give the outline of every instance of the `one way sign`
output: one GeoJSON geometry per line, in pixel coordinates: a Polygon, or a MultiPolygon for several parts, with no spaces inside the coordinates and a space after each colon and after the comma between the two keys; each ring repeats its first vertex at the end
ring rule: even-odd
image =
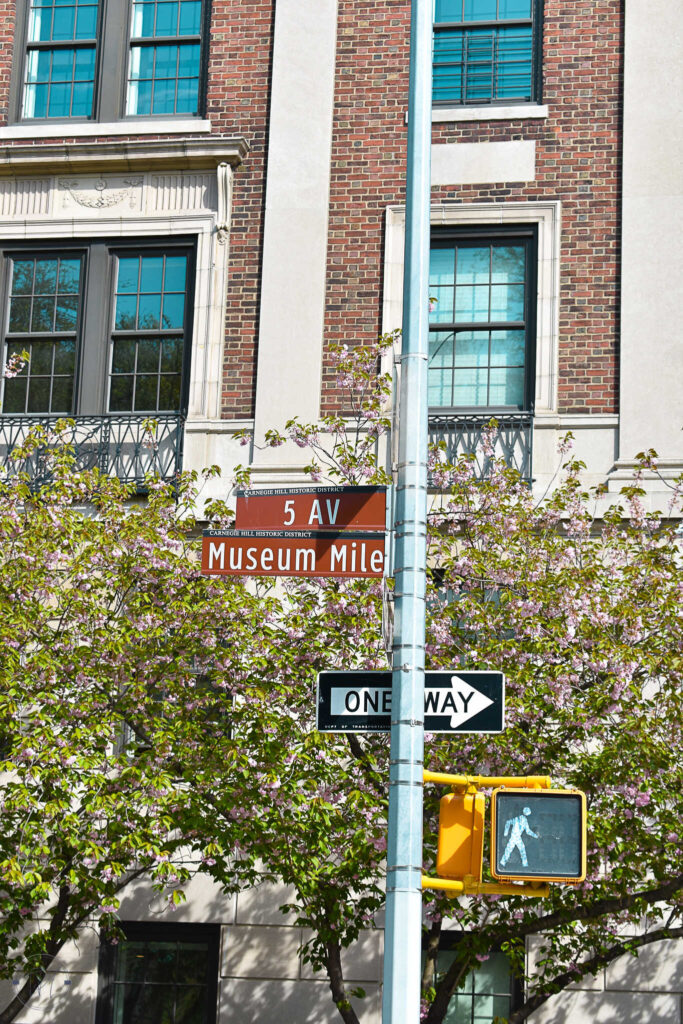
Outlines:
{"type": "MultiPolygon", "coordinates": [[[[428,733],[499,733],[504,729],[504,675],[496,672],[451,670],[425,673],[424,728],[428,733]]],[[[390,732],[392,717],[392,675],[390,671],[368,672],[329,671],[318,675],[317,727],[320,732],[390,732]]]]}

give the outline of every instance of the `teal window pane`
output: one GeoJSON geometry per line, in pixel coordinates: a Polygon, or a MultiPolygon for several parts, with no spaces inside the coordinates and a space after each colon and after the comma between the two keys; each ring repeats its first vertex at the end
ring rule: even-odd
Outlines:
{"type": "Polygon", "coordinates": [[[454,333],[434,332],[430,333],[429,348],[429,366],[437,368],[447,366],[449,367],[453,365],[454,341],[454,333]]]}
{"type": "Polygon", "coordinates": [[[30,378],[29,383],[27,407],[27,412],[32,413],[46,413],[50,411],[50,377],[38,377],[36,378],[30,378]]]}
{"type": "Polygon", "coordinates": [[[13,297],[10,302],[9,333],[28,333],[30,329],[31,303],[30,297],[13,297]]]}
{"type": "Polygon", "coordinates": [[[150,374],[148,375],[140,375],[136,377],[136,381],[134,407],[134,411],[138,412],[147,411],[156,411],[157,407],[157,398],[158,376],[150,374]]]}
{"type": "Polygon", "coordinates": [[[157,80],[154,85],[152,108],[152,113],[157,114],[170,114],[175,113],[175,81],[161,80],[157,80]]]}
{"type": "Polygon", "coordinates": [[[523,283],[525,279],[525,251],[523,246],[501,246],[495,245],[492,250],[492,256],[491,279],[494,284],[501,283],[523,283]]]}
{"type": "Polygon", "coordinates": [[[128,293],[137,292],[138,288],[140,261],[140,257],[120,257],[118,260],[118,268],[117,293],[128,293]]]}
{"type": "Polygon", "coordinates": [[[51,407],[50,411],[53,413],[70,413],[72,409],[73,393],[73,379],[68,377],[55,377],[53,381],[51,403],[51,407]]]}
{"type": "Polygon", "coordinates": [[[459,368],[472,367],[486,367],[489,363],[489,331],[482,332],[459,332],[456,337],[454,365],[459,368]]]}
{"type": "Polygon", "coordinates": [[[48,50],[34,50],[29,52],[27,60],[27,83],[42,83],[50,80],[51,55],[52,52],[48,50]]]}
{"type": "Polygon", "coordinates": [[[435,7],[435,22],[458,22],[462,20],[463,8],[463,0],[436,0],[435,7]]]}
{"type": "Polygon", "coordinates": [[[50,96],[48,108],[48,117],[67,117],[70,115],[71,99],[71,83],[53,84],[50,90],[50,96]]]}
{"type": "Polygon", "coordinates": [[[140,294],[138,305],[138,327],[154,330],[160,328],[161,300],[161,294],[140,294]]]}
{"type": "Polygon", "coordinates": [[[200,62],[200,45],[190,44],[188,45],[181,45],[178,49],[178,75],[182,78],[198,77],[200,62]]]}
{"type": "Polygon", "coordinates": [[[75,341],[72,339],[67,339],[56,342],[55,349],[54,372],[57,374],[73,374],[75,367],[75,341]]]}
{"type": "Polygon", "coordinates": [[[178,57],[178,47],[162,45],[155,48],[155,66],[154,77],[156,80],[163,79],[175,78],[177,73],[178,57]]]}
{"type": "Polygon", "coordinates": [[[130,76],[132,80],[141,79],[152,79],[154,75],[154,62],[155,48],[147,46],[138,46],[131,49],[131,69],[130,76]]]}
{"type": "Polygon", "coordinates": [[[490,954],[487,960],[483,961],[472,975],[475,993],[480,994],[485,993],[504,994],[509,1001],[510,983],[510,964],[504,953],[500,952],[490,954]]]}
{"type": "Polygon", "coordinates": [[[154,339],[141,339],[138,344],[138,349],[137,368],[138,372],[157,372],[159,368],[160,350],[160,344],[158,340],[154,339]]]}
{"type": "Polygon", "coordinates": [[[164,281],[164,287],[165,291],[184,291],[186,284],[187,257],[183,256],[167,256],[165,260],[164,281]]]}
{"type": "Polygon", "coordinates": [[[524,320],[524,284],[517,285],[493,285],[491,289],[491,312],[490,317],[492,321],[513,322],[520,322],[524,320]]]}
{"type": "Polygon", "coordinates": [[[26,377],[19,377],[11,379],[6,379],[4,383],[3,404],[2,408],[5,413],[24,413],[26,409],[26,404],[27,388],[28,382],[26,377]]]}
{"type": "Polygon", "coordinates": [[[127,110],[128,114],[137,115],[147,115],[151,113],[152,103],[152,81],[129,82],[127,110]]]}
{"type": "Polygon", "coordinates": [[[137,295],[118,295],[116,299],[115,326],[116,330],[134,330],[136,327],[137,299],[137,295]]]}
{"type": "Polygon", "coordinates": [[[57,290],[58,261],[56,259],[36,260],[34,291],[35,295],[54,295],[57,290]]]}
{"type": "Polygon", "coordinates": [[[72,80],[73,74],[75,51],[70,48],[65,50],[57,50],[53,52],[53,56],[51,78],[52,82],[64,82],[72,80]]]}
{"type": "Polygon", "coordinates": [[[53,346],[51,342],[36,343],[31,346],[30,373],[31,377],[51,374],[52,370],[53,354],[53,346]]]}
{"type": "Polygon", "coordinates": [[[173,411],[178,409],[180,405],[180,375],[169,375],[160,377],[159,398],[158,411],[173,411]]]}
{"type": "Polygon", "coordinates": [[[134,339],[116,339],[113,344],[112,361],[112,373],[116,374],[121,373],[131,373],[135,371],[136,343],[134,339]]]}
{"type": "Polygon", "coordinates": [[[114,412],[132,411],[133,403],[134,377],[131,375],[127,376],[112,376],[111,381],[109,409],[114,412]]]}
{"type": "Polygon", "coordinates": [[[478,285],[483,284],[488,285],[490,278],[491,255],[490,246],[481,247],[460,247],[457,252],[456,269],[456,281],[457,285],[474,284],[478,285]]]}
{"type": "Polygon", "coordinates": [[[455,265],[455,249],[436,248],[431,250],[430,255],[430,260],[429,281],[430,287],[440,285],[453,285],[454,281],[455,265]]]}
{"type": "Polygon", "coordinates": [[[499,20],[532,18],[531,0],[499,0],[499,11],[498,16],[499,20]]]}
{"type": "Polygon", "coordinates": [[[97,5],[83,6],[78,9],[76,19],[76,40],[96,38],[97,28],[97,5]]]}
{"type": "Polygon", "coordinates": [[[454,315],[454,291],[453,287],[434,287],[430,285],[430,300],[434,300],[433,307],[430,311],[429,319],[430,323],[449,323],[453,321],[454,315]]]}
{"type": "Polygon", "coordinates": [[[16,260],[13,265],[12,286],[11,290],[13,295],[30,295],[33,287],[34,260],[16,260]]]}
{"type": "Polygon", "coordinates": [[[36,297],[33,301],[31,320],[31,331],[35,333],[44,332],[50,332],[53,330],[54,302],[54,298],[40,298],[36,297]]]}
{"type": "Polygon", "coordinates": [[[133,4],[132,21],[132,36],[138,38],[151,38],[154,34],[155,10],[155,2],[136,2],[133,4]]]}
{"type": "Polygon", "coordinates": [[[176,106],[176,113],[196,114],[198,110],[198,104],[199,82],[198,77],[193,79],[183,79],[179,80],[178,84],[176,106]]]}
{"type": "Polygon", "coordinates": [[[491,366],[515,366],[520,367],[524,365],[525,357],[525,332],[521,330],[515,331],[491,331],[491,366]]]}
{"type": "Polygon", "coordinates": [[[494,21],[497,17],[497,0],[465,0],[464,7],[464,21],[494,21]]]}
{"type": "Polygon", "coordinates": [[[479,285],[477,286],[460,286],[456,288],[455,311],[455,322],[484,322],[489,320],[489,285],[479,285]]]}
{"type": "Polygon", "coordinates": [[[161,360],[160,367],[162,372],[169,373],[176,373],[180,371],[182,367],[183,342],[181,338],[170,338],[163,339],[161,360]]]}
{"type": "Polygon", "coordinates": [[[76,51],[74,70],[74,80],[78,82],[89,82],[91,85],[94,80],[95,60],[95,48],[84,48],[76,51]]]}
{"type": "Polygon", "coordinates": [[[156,36],[174,36],[177,34],[178,22],[178,2],[158,2],[157,9],[155,33],[156,36]]]}
{"type": "Polygon", "coordinates": [[[200,0],[181,0],[180,6],[179,27],[179,35],[195,35],[199,34],[201,25],[201,4],[200,0]]]}
{"type": "Polygon", "coordinates": [[[57,301],[55,312],[55,329],[58,331],[72,331],[76,329],[78,296],[60,296],[57,301]]]}
{"type": "Polygon", "coordinates": [[[53,29],[51,38],[56,41],[63,41],[74,39],[75,22],[75,8],[71,6],[55,8],[53,22],[53,29]]]}
{"type": "Polygon", "coordinates": [[[164,295],[161,326],[167,329],[178,328],[182,328],[184,319],[185,302],[185,298],[184,294],[172,294],[164,295]]]}
{"type": "Polygon", "coordinates": [[[458,372],[455,378],[453,389],[453,405],[457,407],[468,407],[487,406],[488,402],[488,371],[484,369],[463,369],[458,372]]]}
{"type": "Polygon", "coordinates": [[[428,375],[428,402],[431,407],[449,407],[452,403],[452,371],[441,369],[430,369],[428,375]]]}
{"type": "Polygon", "coordinates": [[[147,257],[143,257],[141,263],[140,286],[140,292],[161,292],[163,283],[163,267],[164,261],[163,256],[151,256],[147,257]]]}
{"type": "Polygon", "coordinates": [[[71,111],[71,116],[75,117],[80,116],[84,117],[89,116],[92,110],[93,87],[91,83],[86,84],[74,83],[71,111]]]}
{"type": "Polygon", "coordinates": [[[523,405],[524,387],[524,372],[522,368],[492,368],[490,372],[490,389],[489,404],[497,406],[510,406],[521,409],[523,405]]]}

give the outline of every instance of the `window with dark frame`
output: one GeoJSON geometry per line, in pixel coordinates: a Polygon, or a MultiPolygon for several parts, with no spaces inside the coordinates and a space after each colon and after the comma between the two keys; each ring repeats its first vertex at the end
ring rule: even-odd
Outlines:
{"type": "Polygon", "coordinates": [[[430,302],[428,391],[430,409],[457,410],[528,411],[532,408],[534,357],[536,228],[459,231],[433,235],[430,258],[430,302]]]}
{"type": "Polygon", "coordinates": [[[220,925],[125,922],[121,924],[125,936],[115,945],[103,940],[100,948],[99,977],[96,1024],[215,1024],[217,1017],[217,996],[220,925]]]}
{"type": "Polygon", "coordinates": [[[20,352],[28,352],[28,360],[16,376],[4,378],[1,415],[67,415],[130,414],[144,416],[185,411],[191,328],[193,249],[188,243],[159,246],[128,245],[101,241],[70,251],[61,247],[5,250],[4,363],[20,352]]]}
{"type": "Polygon", "coordinates": [[[204,77],[202,50],[206,34],[204,0],[23,0],[19,0],[17,28],[19,38],[25,37],[20,74],[18,65],[13,74],[14,91],[21,94],[13,105],[18,120],[88,120],[111,121],[126,117],[192,117],[201,114],[204,77]]]}
{"type": "MultiPolygon", "coordinates": [[[[458,989],[451,999],[444,1020],[444,1024],[488,1024],[497,1017],[505,1021],[522,1003],[523,989],[521,982],[513,973],[508,958],[503,952],[494,951],[469,974],[463,988],[458,989]]],[[[455,956],[454,945],[461,937],[445,931],[441,933],[435,967],[435,984],[447,972],[455,956]]]]}
{"type": "Polygon", "coordinates": [[[436,105],[494,104],[539,101],[541,92],[542,26],[542,0],[435,0],[433,71],[433,100],[436,105]]]}

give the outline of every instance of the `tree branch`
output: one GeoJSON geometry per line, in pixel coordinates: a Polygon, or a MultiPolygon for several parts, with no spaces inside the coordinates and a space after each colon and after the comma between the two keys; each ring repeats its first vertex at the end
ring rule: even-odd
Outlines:
{"type": "Polygon", "coordinates": [[[526,1000],[525,1004],[509,1016],[508,1024],[522,1024],[536,1010],[553,995],[561,991],[568,985],[576,982],[586,975],[606,966],[617,958],[633,950],[658,941],[683,937],[683,927],[673,929],[664,928],[630,939],[626,942],[619,943],[583,962],[575,969],[567,971],[553,979],[549,988],[545,989],[526,1000]]]}

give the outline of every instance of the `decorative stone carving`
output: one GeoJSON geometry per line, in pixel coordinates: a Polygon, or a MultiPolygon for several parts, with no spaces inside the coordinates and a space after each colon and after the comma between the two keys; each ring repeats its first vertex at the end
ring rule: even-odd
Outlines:
{"type": "Polygon", "coordinates": [[[217,199],[218,197],[216,224],[217,239],[220,244],[225,244],[229,238],[231,209],[232,205],[233,171],[228,163],[220,163],[217,168],[217,199]]]}
{"type": "Polygon", "coordinates": [[[139,189],[143,181],[142,177],[129,177],[117,180],[116,184],[112,181],[99,177],[91,184],[79,179],[59,179],[59,185],[64,191],[63,206],[69,205],[69,197],[80,206],[90,209],[107,209],[127,201],[130,209],[135,209],[139,204],[139,189]]]}

